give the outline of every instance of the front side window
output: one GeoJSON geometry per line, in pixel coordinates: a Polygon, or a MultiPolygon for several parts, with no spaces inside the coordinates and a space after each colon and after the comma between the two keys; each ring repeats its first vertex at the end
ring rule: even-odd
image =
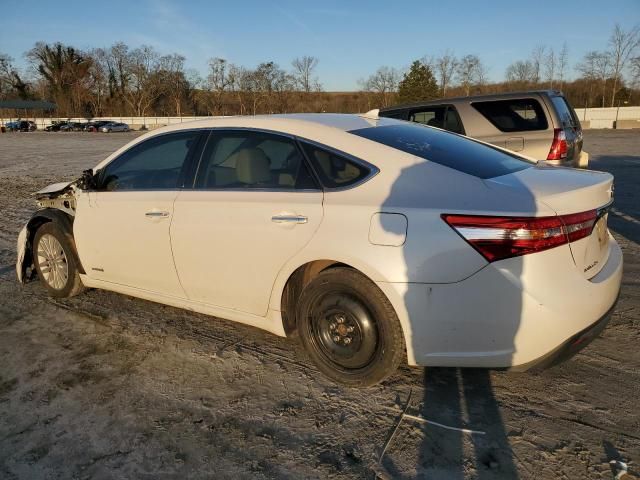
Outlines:
{"type": "Polygon", "coordinates": [[[367,167],[338,154],[318,146],[306,143],[302,143],[303,147],[307,156],[312,164],[324,187],[329,188],[336,188],[347,187],[359,182],[367,177],[371,171],[367,167]]]}
{"type": "Polygon", "coordinates": [[[213,131],[204,150],[198,171],[195,188],[208,189],[276,189],[280,190],[315,189],[317,186],[306,165],[301,153],[293,140],[286,137],[257,131],[213,131]]]}
{"type": "Polygon", "coordinates": [[[540,104],[537,100],[529,98],[505,100],[474,102],[471,105],[499,130],[503,132],[514,132],[525,131],[546,130],[548,127],[546,116],[540,104]]]}
{"type": "Polygon", "coordinates": [[[199,131],[189,131],[157,136],[136,145],[124,153],[105,167],[100,175],[100,183],[104,191],[115,191],[173,189],[178,188],[183,166],[190,151],[196,142],[199,131]]]}

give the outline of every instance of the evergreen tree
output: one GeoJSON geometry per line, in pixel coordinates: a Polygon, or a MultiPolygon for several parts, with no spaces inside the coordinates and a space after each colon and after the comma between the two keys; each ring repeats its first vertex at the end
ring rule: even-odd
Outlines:
{"type": "Polygon", "coordinates": [[[438,86],[432,71],[429,66],[416,59],[411,66],[408,72],[405,73],[403,79],[400,81],[398,91],[398,101],[401,103],[408,103],[415,102],[437,98],[439,93],[438,86]]]}

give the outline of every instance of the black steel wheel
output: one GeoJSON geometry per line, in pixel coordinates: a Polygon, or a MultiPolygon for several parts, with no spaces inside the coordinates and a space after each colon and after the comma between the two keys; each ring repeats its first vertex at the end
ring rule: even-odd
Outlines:
{"type": "Polygon", "coordinates": [[[365,386],[377,383],[395,371],[404,357],[404,342],[399,320],[387,298],[376,285],[363,275],[350,268],[338,267],[323,271],[304,288],[298,303],[296,317],[299,335],[306,352],[318,366],[323,373],[336,382],[351,386],[365,386]]]}

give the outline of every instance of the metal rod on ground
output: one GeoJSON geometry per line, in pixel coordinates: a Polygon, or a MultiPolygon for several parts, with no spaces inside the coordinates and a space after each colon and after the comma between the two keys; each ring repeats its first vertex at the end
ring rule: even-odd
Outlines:
{"type": "Polygon", "coordinates": [[[399,427],[402,422],[407,411],[410,405],[412,394],[413,389],[411,388],[409,392],[407,400],[403,410],[395,426],[386,440],[383,446],[382,450],[378,459],[378,463],[381,463],[383,457],[388,447],[395,435],[399,427]]]}

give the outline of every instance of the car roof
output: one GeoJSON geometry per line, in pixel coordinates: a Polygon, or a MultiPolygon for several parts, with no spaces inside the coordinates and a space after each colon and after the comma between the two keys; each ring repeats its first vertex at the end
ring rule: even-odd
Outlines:
{"type": "Polygon", "coordinates": [[[182,131],[212,128],[249,129],[266,131],[293,136],[321,143],[353,155],[357,155],[362,151],[363,145],[368,144],[366,148],[376,150],[390,148],[353,135],[347,132],[365,128],[400,124],[406,124],[404,121],[371,115],[343,114],[324,113],[324,114],[303,113],[301,114],[286,114],[243,116],[213,117],[202,120],[189,121],[170,125],[155,129],[136,138],[113,153],[94,168],[100,168],[129,148],[137,144],[159,135],[182,131]]]}
{"type": "Polygon", "coordinates": [[[317,113],[298,113],[294,114],[281,114],[245,116],[213,117],[209,119],[186,122],[178,124],[173,124],[153,131],[159,133],[178,130],[197,128],[214,128],[218,127],[241,128],[250,128],[270,130],[296,135],[304,136],[302,132],[308,132],[310,128],[315,128],[320,130],[329,129],[347,132],[364,128],[397,124],[399,120],[355,114],[317,113]]]}
{"type": "Polygon", "coordinates": [[[397,105],[389,107],[381,108],[379,112],[387,112],[406,109],[409,108],[445,104],[464,101],[488,101],[493,100],[517,98],[535,95],[562,96],[562,92],[557,90],[547,89],[545,90],[535,90],[508,92],[490,94],[467,96],[462,96],[446,98],[442,98],[431,100],[397,105]]]}

